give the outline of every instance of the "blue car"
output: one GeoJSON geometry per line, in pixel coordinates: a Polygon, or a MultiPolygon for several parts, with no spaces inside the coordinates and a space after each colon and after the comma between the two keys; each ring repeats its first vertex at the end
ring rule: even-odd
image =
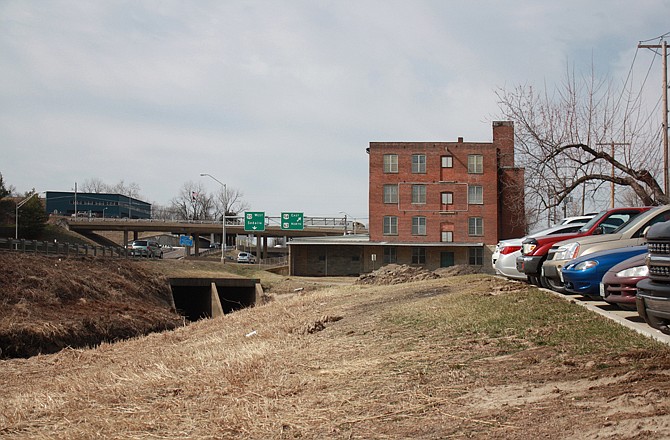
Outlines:
{"type": "Polygon", "coordinates": [[[647,245],[641,245],[596,252],[579,257],[572,260],[563,268],[562,274],[566,291],[579,294],[590,297],[600,299],[600,284],[605,273],[615,265],[630,258],[647,252],[647,245]]]}

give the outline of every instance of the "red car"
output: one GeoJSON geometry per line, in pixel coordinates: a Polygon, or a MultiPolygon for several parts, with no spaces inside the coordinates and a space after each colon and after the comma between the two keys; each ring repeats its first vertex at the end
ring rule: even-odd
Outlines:
{"type": "Polygon", "coordinates": [[[600,296],[607,302],[626,310],[636,311],[637,282],[648,277],[648,267],[646,264],[647,253],[646,252],[619,263],[606,272],[602,279],[600,287],[600,296]]]}

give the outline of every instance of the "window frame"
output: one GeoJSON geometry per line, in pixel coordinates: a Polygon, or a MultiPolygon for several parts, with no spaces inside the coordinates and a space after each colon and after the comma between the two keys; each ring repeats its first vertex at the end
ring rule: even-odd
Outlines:
{"type": "Polygon", "coordinates": [[[399,172],[398,161],[398,154],[383,154],[383,174],[396,174],[399,172]]]}
{"type": "Polygon", "coordinates": [[[412,155],[411,160],[411,174],[426,174],[427,163],[427,159],[425,154],[416,153],[412,155]]]}
{"type": "Polygon", "coordinates": [[[440,203],[445,206],[453,205],[453,197],[454,193],[451,191],[444,191],[440,193],[440,203]],[[447,197],[447,202],[444,201],[445,197],[447,197]]]}
{"type": "Polygon", "coordinates": [[[385,246],[384,248],[383,255],[383,263],[386,264],[393,264],[397,263],[397,249],[394,247],[389,246],[385,246]]]}
{"type": "Polygon", "coordinates": [[[383,216],[383,235],[386,235],[390,236],[394,235],[398,235],[398,216],[383,216]]]}
{"type": "Polygon", "coordinates": [[[468,185],[468,204],[479,205],[483,204],[483,185],[468,185]],[[478,194],[476,193],[479,189],[478,194]],[[474,192],[475,194],[471,193],[474,192]]]}
{"type": "Polygon", "coordinates": [[[412,187],[411,204],[426,204],[427,194],[427,186],[423,184],[413,184],[412,187]]]}
{"type": "Polygon", "coordinates": [[[468,157],[468,174],[483,174],[483,155],[479,154],[469,154],[468,157]]]}
{"type": "Polygon", "coordinates": [[[388,204],[397,204],[399,199],[398,198],[398,184],[383,184],[383,203],[388,204]],[[386,191],[391,189],[395,191],[386,191]]]}
{"type": "Polygon", "coordinates": [[[468,236],[483,236],[484,232],[483,217],[468,217],[468,236]]]}
{"type": "Polygon", "coordinates": [[[441,231],[441,242],[446,243],[452,243],[454,242],[453,237],[453,231],[449,230],[443,230],[445,231],[441,231]]]}
{"type": "Polygon", "coordinates": [[[412,264],[418,265],[422,264],[426,264],[426,249],[423,247],[413,247],[412,250],[412,264]]]}
{"type": "Polygon", "coordinates": [[[424,216],[413,216],[412,219],[412,235],[417,236],[423,236],[427,235],[427,218],[424,216]]]}
{"type": "Polygon", "coordinates": [[[483,257],[483,249],[479,247],[472,247],[468,249],[468,257],[469,265],[482,266],[484,262],[483,257]]]}
{"type": "Polygon", "coordinates": [[[453,155],[443,155],[445,156],[441,156],[441,168],[453,168],[453,155]]]}

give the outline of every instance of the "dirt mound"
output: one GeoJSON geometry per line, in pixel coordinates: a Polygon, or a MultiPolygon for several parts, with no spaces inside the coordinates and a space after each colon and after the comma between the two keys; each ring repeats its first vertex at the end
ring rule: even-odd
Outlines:
{"type": "Polygon", "coordinates": [[[391,285],[409,282],[425,280],[438,278],[440,276],[423,268],[406,265],[388,264],[370,273],[361,275],[356,282],[356,284],[383,285],[391,285]]]}
{"type": "Polygon", "coordinates": [[[50,257],[22,254],[0,253],[0,292],[2,292],[0,312],[0,358],[15,357],[24,357],[55,352],[67,347],[95,346],[103,342],[109,342],[173,328],[183,325],[183,318],[177,315],[174,311],[167,279],[147,271],[138,262],[125,260],[50,257]]]}
{"type": "Polygon", "coordinates": [[[476,274],[485,273],[481,266],[461,265],[452,266],[443,268],[435,269],[435,273],[441,277],[455,276],[462,275],[476,274]]]}

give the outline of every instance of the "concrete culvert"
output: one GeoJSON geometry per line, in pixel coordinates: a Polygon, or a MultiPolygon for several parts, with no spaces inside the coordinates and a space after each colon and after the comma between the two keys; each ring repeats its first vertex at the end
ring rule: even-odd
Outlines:
{"type": "Polygon", "coordinates": [[[234,278],[170,278],[170,285],[175,306],[178,312],[190,321],[194,321],[204,318],[210,318],[220,316],[237,310],[255,305],[260,289],[260,279],[234,278]]]}

